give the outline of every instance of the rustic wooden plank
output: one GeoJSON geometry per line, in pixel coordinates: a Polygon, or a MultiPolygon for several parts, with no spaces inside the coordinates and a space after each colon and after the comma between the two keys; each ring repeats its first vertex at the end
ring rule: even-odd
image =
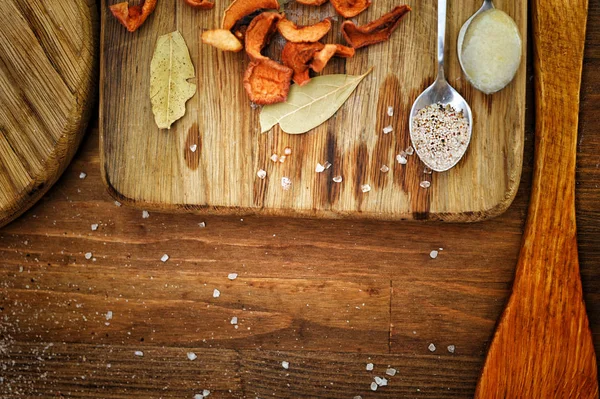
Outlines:
{"type": "MultiPolygon", "coordinates": [[[[509,87],[490,98],[475,90],[462,78],[456,54],[456,38],[461,25],[481,4],[474,0],[449,9],[446,71],[449,80],[470,102],[475,118],[474,134],[466,157],[450,172],[432,175],[423,174],[424,165],[413,155],[406,166],[398,164],[394,157],[410,145],[407,115],[416,96],[431,83],[435,72],[434,62],[436,11],[434,4],[423,1],[411,2],[412,11],[405,18],[389,41],[357,51],[356,57],[345,60],[335,60],[323,73],[362,74],[372,66],[377,66],[335,116],[307,135],[286,135],[277,128],[268,134],[260,134],[258,124],[259,109],[251,108],[242,86],[242,76],[248,61],[243,53],[224,53],[201,43],[199,31],[217,27],[226,6],[218,4],[209,12],[200,12],[180,2],[159,2],[154,13],[137,32],[130,34],[111,16],[107,6],[117,0],[104,0],[102,10],[103,33],[102,42],[100,118],[102,177],[113,196],[123,203],[145,209],[222,214],[254,214],[366,218],[392,220],[419,219],[470,221],[493,217],[506,210],[516,193],[521,172],[525,107],[525,61],[509,87]],[[168,131],[160,131],[154,123],[148,94],[149,66],[157,36],[179,29],[188,45],[196,69],[198,92],[187,104],[187,114],[168,131]],[[284,164],[274,163],[269,158],[275,153],[281,155],[288,146],[294,151],[284,164]],[[332,162],[333,166],[321,174],[314,173],[316,163],[332,162]],[[280,185],[283,176],[292,180],[291,190],[284,191],[280,185]],[[431,188],[426,191],[418,185],[425,179],[433,180],[431,188]],[[384,136],[381,129],[391,123],[394,133],[384,136]],[[255,175],[260,168],[268,172],[264,181],[255,175]],[[372,190],[368,194],[361,191],[362,184],[371,184],[372,190]],[[331,181],[336,174],[344,177],[341,185],[331,181]],[[394,117],[387,116],[387,106],[395,107],[394,117]],[[385,163],[391,170],[385,174],[379,170],[385,163]],[[199,146],[194,154],[189,149],[190,143],[199,146]]],[[[288,17],[303,25],[336,14],[329,3],[317,8],[293,4],[285,6],[288,17]]],[[[496,5],[514,17],[526,42],[527,3],[499,0],[496,5]]],[[[386,13],[396,4],[386,0],[373,3],[368,10],[356,18],[360,25],[386,13]]],[[[343,18],[335,18],[328,42],[342,42],[340,27],[343,18]]],[[[267,53],[276,59],[285,41],[277,36],[267,53]]]]}

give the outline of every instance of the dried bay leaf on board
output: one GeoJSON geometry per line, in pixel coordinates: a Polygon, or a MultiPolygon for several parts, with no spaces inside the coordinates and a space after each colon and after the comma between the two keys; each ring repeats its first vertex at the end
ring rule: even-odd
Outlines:
{"type": "Polygon", "coordinates": [[[326,75],[313,78],[304,86],[293,85],[290,89],[287,101],[265,106],[261,110],[260,117],[261,133],[267,132],[278,123],[285,133],[292,134],[299,134],[304,133],[318,126],[328,120],[345,102],[358,85],[373,68],[364,74],[357,76],[340,74],[326,75]]]}
{"type": "Polygon", "coordinates": [[[169,129],[173,122],[181,118],[185,113],[185,104],[196,93],[196,85],[187,81],[195,76],[195,72],[186,42],[178,30],[158,37],[150,68],[150,94],[153,112],[157,126],[161,129],[169,129]]]}

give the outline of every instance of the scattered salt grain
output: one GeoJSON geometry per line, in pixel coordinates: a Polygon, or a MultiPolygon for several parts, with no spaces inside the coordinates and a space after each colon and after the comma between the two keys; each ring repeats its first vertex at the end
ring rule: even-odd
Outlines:
{"type": "Polygon", "coordinates": [[[388,381],[387,380],[386,378],[381,378],[377,376],[374,378],[377,385],[380,386],[387,386],[388,381]]]}
{"type": "Polygon", "coordinates": [[[141,351],[135,351],[134,354],[135,356],[142,357],[144,356],[144,353],[141,351]]]}
{"type": "Polygon", "coordinates": [[[366,370],[368,371],[372,371],[373,369],[373,363],[369,363],[367,364],[366,365],[366,370]]]}
{"type": "Polygon", "coordinates": [[[282,363],[281,364],[283,368],[287,370],[288,368],[289,370],[289,362],[287,361],[282,361],[282,363]]]}
{"type": "Polygon", "coordinates": [[[284,154],[287,155],[291,155],[292,153],[292,149],[290,147],[286,147],[284,150],[284,154]]]}
{"type": "Polygon", "coordinates": [[[99,225],[97,224],[93,224],[92,223],[91,228],[92,231],[96,231],[98,229],[99,225]]]}
{"type": "Polygon", "coordinates": [[[324,171],[325,170],[325,166],[320,164],[321,163],[317,163],[317,165],[315,169],[316,174],[317,173],[320,173],[324,171]]]}
{"type": "Polygon", "coordinates": [[[342,176],[334,176],[332,180],[337,183],[341,183],[343,179],[342,180],[342,176]]]}
{"type": "Polygon", "coordinates": [[[403,165],[407,164],[407,157],[406,159],[405,154],[398,154],[396,157],[397,162],[403,165]]]}
{"type": "Polygon", "coordinates": [[[122,204],[118,201],[114,201],[114,204],[118,207],[120,207],[122,204]]]}
{"type": "Polygon", "coordinates": [[[163,263],[167,261],[169,258],[170,257],[166,254],[164,254],[161,258],[161,260],[163,263]]]}
{"type": "Polygon", "coordinates": [[[389,168],[387,165],[382,165],[382,167],[380,169],[381,172],[385,173],[389,172],[390,169],[389,168]]]}
{"type": "Polygon", "coordinates": [[[279,158],[277,154],[271,154],[273,155],[269,158],[274,162],[276,162],[280,159],[279,158]]]}
{"type": "Polygon", "coordinates": [[[430,253],[430,257],[433,259],[437,258],[438,254],[439,254],[437,250],[432,250],[430,253]]]}
{"type": "Polygon", "coordinates": [[[436,350],[436,346],[432,343],[430,343],[428,347],[429,351],[431,352],[435,352],[436,350]]]}
{"type": "Polygon", "coordinates": [[[290,178],[288,177],[282,177],[281,182],[282,187],[284,190],[288,190],[290,189],[292,184],[290,178]]]}
{"type": "Polygon", "coordinates": [[[85,179],[87,176],[88,175],[84,172],[81,172],[79,176],[80,179],[85,179]]]}
{"type": "Polygon", "coordinates": [[[369,184],[365,184],[361,186],[361,191],[364,193],[369,192],[371,190],[371,186],[369,184]]]}
{"type": "Polygon", "coordinates": [[[211,391],[210,393],[210,390],[206,389],[204,389],[202,393],[202,394],[204,397],[205,398],[210,395],[211,391]]]}
{"type": "Polygon", "coordinates": [[[214,289],[213,293],[213,297],[216,298],[220,297],[220,293],[221,294],[219,290],[218,289],[214,289]]]}
{"type": "Polygon", "coordinates": [[[397,370],[393,368],[389,368],[386,370],[386,374],[390,376],[395,376],[397,372],[397,370]]]}
{"type": "Polygon", "coordinates": [[[325,169],[329,169],[332,165],[329,161],[326,161],[324,164],[325,169]]]}
{"type": "Polygon", "coordinates": [[[362,399],[362,396],[356,396],[352,399],[362,399]]]}
{"type": "Polygon", "coordinates": [[[233,325],[237,325],[238,321],[238,318],[235,316],[234,315],[231,319],[230,323],[233,325]]]}
{"type": "Polygon", "coordinates": [[[193,399],[204,399],[204,396],[201,394],[198,394],[194,395],[193,399]]]}
{"type": "Polygon", "coordinates": [[[143,209],[142,216],[145,219],[149,218],[150,215],[148,211],[144,210],[143,209]]]}
{"type": "Polygon", "coordinates": [[[378,387],[378,386],[376,382],[372,382],[370,386],[370,387],[372,391],[376,391],[378,387]]]}
{"type": "Polygon", "coordinates": [[[187,358],[191,361],[195,360],[196,358],[197,360],[197,355],[193,352],[188,352],[187,354],[187,358]]]}
{"type": "Polygon", "coordinates": [[[88,260],[92,258],[93,254],[91,252],[87,252],[84,256],[86,257],[84,258],[88,260]]]}
{"type": "Polygon", "coordinates": [[[206,223],[205,222],[202,222],[198,223],[198,225],[200,228],[204,228],[206,227],[206,223]]]}
{"type": "Polygon", "coordinates": [[[392,106],[388,106],[387,109],[387,115],[391,117],[392,116],[394,115],[394,108],[392,106]]]}
{"type": "Polygon", "coordinates": [[[414,148],[411,146],[410,146],[406,148],[405,153],[410,156],[414,154],[414,148]]]}
{"type": "Polygon", "coordinates": [[[238,274],[236,273],[232,273],[228,274],[228,279],[231,280],[235,280],[238,276],[238,274]]]}
{"type": "Polygon", "coordinates": [[[425,181],[420,182],[420,187],[427,189],[428,188],[431,186],[431,182],[425,180],[425,181]]]}
{"type": "Polygon", "coordinates": [[[105,316],[106,320],[111,320],[113,317],[113,313],[112,311],[108,311],[105,316]]]}
{"type": "Polygon", "coordinates": [[[383,128],[383,134],[388,134],[394,131],[393,127],[390,125],[389,125],[383,128]]]}
{"type": "Polygon", "coordinates": [[[282,163],[284,163],[287,157],[286,155],[281,155],[279,158],[279,162],[282,163]]]}
{"type": "Polygon", "coordinates": [[[190,151],[192,152],[196,152],[197,148],[197,144],[194,144],[190,146],[190,151]]]}
{"type": "Polygon", "coordinates": [[[257,172],[257,176],[261,179],[265,179],[265,178],[267,174],[265,170],[261,169],[257,172]]]}
{"type": "Polygon", "coordinates": [[[449,345],[447,348],[448,352],[453,354],[455,351],[455,345],[449,345]]]}
{"type": "Polygon", "coordinates": [[[426,174],[432,174],[433,170],[432,172],[432,169],[426,166],[425,165],[423,173],[426,174]]]}

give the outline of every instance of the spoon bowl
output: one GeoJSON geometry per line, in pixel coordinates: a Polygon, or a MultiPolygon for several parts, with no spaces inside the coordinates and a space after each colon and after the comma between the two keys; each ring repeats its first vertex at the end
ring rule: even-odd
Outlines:
{"type": "Polygon", "coordinates": [[[457,43],[457,50],[459,62],[463,71],[465,70],[462,59],[462,48],[464,40],[465,35],[471,23],[474,19],[476,17],[483,12],[491,9],[495,8],[493,4],[492,0],[485,0],[479,10],[470,17],[462,26],[459,32],[457,43]]]}

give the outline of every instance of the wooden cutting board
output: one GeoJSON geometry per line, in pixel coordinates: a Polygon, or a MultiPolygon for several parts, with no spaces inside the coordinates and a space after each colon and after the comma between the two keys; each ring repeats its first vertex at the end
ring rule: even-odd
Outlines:
{"type": "Polygon", "coordinates": [[[52,185],[62,173],[75,153],[83,135],[93,101],[95,90],[97,6],[93,0],[1,0],[0,5],[0,227],[17,217],[37,201],[52,185]]]}
{"type": "MultiPolygon", "coordinates": [[[[242,86],[242,75],[249,61],[244,53],[223,53],[201,43],[200,35],[203,30],[218,27],[229,0],[218,0],[214,10],[200,11],[188,7],[182,0],[160,1],[154,13],[136,33],[128,33],[110,14],[107,6],[119,0],[103,0],[102,13],[101,97],[100,112],[102,174],[110,193],[119,201],[145,209],[221,213],[257,213],[290,216],[342,217],[474,221],[498,215],[509,206],[517,190],[521,172],[524,129],[527,2],[496,1],[497,7],[509,13],[517,21],[523,40],[523,61],[515,80],[502,92],[488,97],[475,90],[462,77],[456,54],[456,39],[461,25],[480,5],[481,1],[450,2],[448,11],[447,44],[447,75],[450,82],[471,104],[475,120],[471,144],[465,158],[449,172],[430,175],[423,173],[424,165],[413,154],[406,165],[396,163],[395,156],[410,145],[407,122],[410,108],[416,96],[432,82],[435,74],[436,1],[408,1],[413,11],[407,15],[389,41],[358,50],[355,57],[347,60],[335,59],[323,73],[363,74],[371,65],[376,67],[333,118],[306,135],[287,135],[277,128],[266,134],[260,134],[258,118],[260,110],[251,106],[242,86]],[[197,94],[188,102],[186,115],[168,131],[158,129],[154,123],[149,96],[149,68],[157,37],[177,29],[184,36],[196,69],[197,94]],[[287,146],[293,150],[284,163],[272,163],[271,154],[282,155],[287,146]],[[316,165],[328,161],[334,165],[323,173],[315,173],[316,165]],[[292,189],[282,190],[281,177],[290,177],[292,189]],[[266,180],[256,177],[259,169],[267,170],[266,180]],[[384,136],[382,128],[393,125],[394,132],[384,136]],[[419,186],[425,180],[432,182],[427,190],[419,186]],[[361,185],[371,185],[371,191],[362,193],[361,185]],[[338,174],[344,179],[340,184],[331,180],[338,174]],[[387,174],[380,171],[383,164],[391,168],[387,174]],[[388,105],[395,109],[392,117],[387,115],[388,105]],[[198,146],[194,153],[189,147],[194,144],[198,146]]],[[[284,6],[287,17],[300,24],[313,23],[333,15],[336,22],[324,42],[343,43],[339,29],[344,18],[337,17],[330,3],[313,8],[292,2],[284,6]]],[[[379,0],[355,19],[360,25],[372,20],[401,3],[379,0]]],[[[275,36],[266,54],[276,58],[285,44],[281,36],[275,36]]]]}

